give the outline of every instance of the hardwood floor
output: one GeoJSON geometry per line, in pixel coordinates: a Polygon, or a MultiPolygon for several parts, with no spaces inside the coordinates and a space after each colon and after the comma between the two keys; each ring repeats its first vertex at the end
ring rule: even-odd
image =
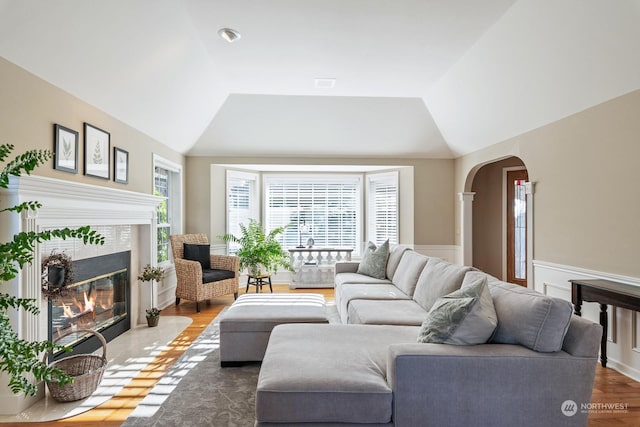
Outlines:
{"type": "MultiPolygon", "coordinates": [[[[170,345],[166,351],[159,355],[113,398],[101,405],[80,415],[59,421],[35,423],[6,423],[2,425],[21,426],[30,425],[60,427],[65,426],[73,427],[88,426],[113,427],[120,426],[138,404],[154,386],[158,380],[221,311],[225,307],[233,302],[232,295],[201,304],[201,313],[196,313],[195,304],[185,300],[177,307],[172,305],[164,310],[162,314],[166,316],[174,315],[191,317],[193,321],[170,345]]],[[[640,384],[610,368],[603,368],[598,364],[592,400],[592,409],[589,416],[589,427],[640,427],[640,384]],[[626,412],[617,413],[602,407],[598,408],[596,404],[619,404],[626,405],[626,412]]],[[[285,285],[274,285],[274,292],[311,292],[323,294],[329,303],[334,300],[333,289],[291,290],[285,285]]]]}

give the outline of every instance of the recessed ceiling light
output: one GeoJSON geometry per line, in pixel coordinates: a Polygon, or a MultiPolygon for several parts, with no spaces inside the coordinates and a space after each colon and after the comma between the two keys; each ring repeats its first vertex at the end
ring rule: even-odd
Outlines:
{"type": "Polygon", "coordinates": [[[237,31],[233,29],[229,28],[220,28],[222,29],[218,30],[218,35],[225,40],[230,43],[231,43],[241,38],[241,34],[237,31]]]}
{"type": "Polygon", "coordinates": [[[315,78],[314,80],[315,86],[316,88],[323,89],[330,89],[334,88],[336,80],[335,78],[315,78]]]}

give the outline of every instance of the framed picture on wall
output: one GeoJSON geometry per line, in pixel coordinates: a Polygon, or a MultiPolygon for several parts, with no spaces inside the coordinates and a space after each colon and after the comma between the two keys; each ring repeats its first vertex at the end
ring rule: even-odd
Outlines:
{"type": "Polygon", "coordinates": [[[54,124],[54,169],[72,173],[78,173],[78,132],[58,124],[54,124]]]}
{"type": "Polygon", "coordinates": [[[114,181],[119,183],[128,184],[129,155],[128,151],[126,151],[117,147],[114,147],[114,181]]]}
{"type": "Polygon", "coordinates": [[[84,174],[88,176],[92,176],[104,179],[110,179],[110,134],[107,132],[87,123],[84,123],[84,174]]]}

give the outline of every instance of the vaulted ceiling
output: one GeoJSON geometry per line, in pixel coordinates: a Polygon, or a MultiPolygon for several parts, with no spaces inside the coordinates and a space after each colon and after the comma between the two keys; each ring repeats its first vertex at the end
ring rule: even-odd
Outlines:
{"type": "Polygon", "coordinates": [[[543,125],[640,88],[640,0],[393,0],[235,0],[231,1],[209,0],[0,0],[0,56],[18,65],[182,153],[190,155],[242,156],[375,156],[448,158],[466,154],[543,125]],[[221,27],[235,28],[243,38],[229,45],[216,34],[221,27]],[[315,78],[335,78],[335,88],[315,88],[315,78]]]}

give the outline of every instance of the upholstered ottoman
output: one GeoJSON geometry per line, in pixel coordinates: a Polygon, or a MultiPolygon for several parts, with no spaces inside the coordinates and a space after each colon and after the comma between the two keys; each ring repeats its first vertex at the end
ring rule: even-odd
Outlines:
{"type": "Polygon", "coordinates": [[[220,358],[222,366],[232,366],[251,361],[262,361],[272,329],[277,325],[288,323],[328,323],[325,301],[321,294],[245,294],[240,296],[220,318],[220,358]]]}
{"type": "Polygon", "coordinates": [[[416,343],[420,327],[410,326],[364,325],[348,325],[338,324],[322,325],[286,324],[274,328],[260,371],[256,394],[256,427],[293,425],[368,426],[392,426],[393,392],[387,378],[389,346],[393,344],[416,343]]]}

